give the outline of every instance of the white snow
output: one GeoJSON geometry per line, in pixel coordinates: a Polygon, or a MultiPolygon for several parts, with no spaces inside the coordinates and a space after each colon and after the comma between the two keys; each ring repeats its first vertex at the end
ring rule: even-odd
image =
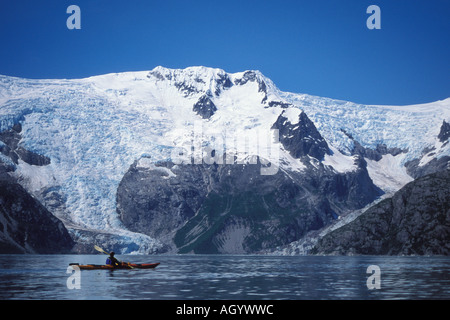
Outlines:
{"type": "Polygon", "coordinates": [[[301,114],[302,110],[297,108],[288,108],[283,112],[283,116],[286,117],[291,124],[294,125],[299,123],[299,115],[301,114]]]}
{"type": "Polygon", "coordinates": [[[378,106],[357,104],[349,102],[311,96],[303,94],[281,93],[285,100],[301,108],[315,124],[319,131],[329,143],[345,154],[350,154],[354,142],[341,131],[342,128],[363,146],[375,149],[378,144],[386,144],[389,149],[395,147],[405,150],[409,150],[407,156],[403,159],[403,163],[420,157],[424,148],[435,144],[435,139],[439,132],[443,120],[450,121],[450,98],[432,103],[408,106],[378,106]]]}
{"type": "MultiPolygon", "coordinates": [[[[273,100],[293,104],[292,108],[270,107],[262,101],[264,97],[255,81],[221,90],[220,95],[215,94],[218,80],[226,75],[233,83],[245,73],[226,74],[224,70],[202,67],[193,67],[182,70],[158,67],[151,71],[118,73],[71,80],[37,80],[0,76],[0,130],[7,130],[20,121],[23,127],[21,146],[51,159],[51,164],[44,167],[31,166],[21,162],[15,174],[37,194],[47,187],[59,186],[67,199],[66,207],[72,223],[84,228],[115,232],[140,242],[142,246],[152,240],[142,235],[130,234],[122,225],[116,213],[116,192],[119,182],[132,163],[140,158],[139,165],[153,169],[151,162],[170,158],[174,147],[190,147],[195,134],[201,133],[203,146],[218,148],[226,144],[227,151],[238,152],[236,145],[230,146],[229,141],[240,143],[247,141],[247,153],[242,154],[242,158],[249,157],[262,140],[261,134],[270,132],[270,139],[275,138],[271,127],[283,110],[292,124],[298,123],[298,114],[303,110],[314,123],[333,151],[333,156],[325,156],[323,163],[334,168],[338,172],[346,172],[354,169],[354,157],[349,155],[354,143],[340,129],[345,130],[364,146],[374,148],[380,143],[410,151],[395,157],[388,155],[378,162],[368,161],[369,174],[378,186],[386,190],[396,190],[410,179],[402,165],[409,160],[420,158],[425,147],[436,146],[436,156],[450,155],[449,143],[443,147],[435,142],[443,119],[450,122],[450,99],[427,104],[410,106],[371,106],[301,94],[281,92],[267,77],[256,71],[256,76],[266,84],[268,101],[273,100]],[[218,110],[209,120],[204,120],[192,111],[193,104],[204,94],[208,93],[218,110]]],[[[282,170],[302,170],[306,167],[297,159],[293,159],[278,143],[275,152],[267,152],[270,161],[278,161],[282,170]]],[[[422,158],[421,164],[431,160],[433,155],[422,158]]],[[[168,178],[173,174],[169,169],[168,178]]]]}
{"type": "Polygon", "coordinates": [[[137,169],[146,169],[152,171],[157,171],[161,172],[163,176],[167,179],[174,177],[176,177],[176,175],[168,168],[155,165],[154,161],[149,158],[145,157],[140,159],[139,159],[137,163],[137,169]]]}
{"type": "Polygon", "coordinates": [[[332,152],[332,155],[325,154],[324,159],[322,163],[325,165],[330,166],[336,171],[340,173],[346,173],[344,172],[354,171],[357,169],[357,165],[355,165],[356,156],[348,156],[343,154],[337,149],[331,145],[329,147],[332,152]]]}
{"type": "Polygon", "coordinates": [[[430,162],[432,160],[436,158],[437,159],[441,158],[442,156],[449,155],[450,153],[450,143],[444,143],[436,139],[435,142],[434,146],[432,146],[431,150],[424,154],[420,160],[419,165],[419,166],[423,166],[430,162]]]}
{"type": "Polygon", "coordinates": [[[377,161],[366,159],[367,164],[367,168],[369,175],[374,183],[384,191],[387,193],[392,193],[398,190],[408,183],[414,179],[406,173],[406,168],[400,164],[402,164],[406,154],[402,153],[400,155],[394,156],[390,154],[383,155],[382,159],[377,162],[377,161]]]}
{"type": "Polygon", "coordinates": [[[13,174],[17,176],[17,177],[22,183],[26,184],[31,192],[36,192],[46,187],[53,186],[55,183],[53,174],[51,166],[37,166],[31,165],[19,159],[17,169],[13,174]]]}

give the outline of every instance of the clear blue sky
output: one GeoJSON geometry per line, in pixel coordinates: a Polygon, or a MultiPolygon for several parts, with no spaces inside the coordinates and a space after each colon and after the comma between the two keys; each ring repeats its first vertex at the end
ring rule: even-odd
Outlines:
{"type": "Polygon", "coordinates": [[[450,97],[450,1],[446,0],[338,0],[230,0],[226,1],[206,0],[20,0],[0,0],[0,74],[32,78],[78,78],[113,72],[149,70],[159,65],[174,68],[202,65],[221,68],[228,72],[256,69],[272,79],[281,90],[322,96],[369,104],[409,104],[429,102],[450,97]],[[370,30],[366,28],[367,6],[377,4],[381,10],[381,30],[370,30]],[[81,30],[67,30],[67,7],[72,4],[78,5],[81,10],[81,30]]]}

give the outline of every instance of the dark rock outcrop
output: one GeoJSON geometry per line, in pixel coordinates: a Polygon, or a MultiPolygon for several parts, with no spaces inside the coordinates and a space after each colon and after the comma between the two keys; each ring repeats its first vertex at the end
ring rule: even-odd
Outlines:
{"type": "Polygon", "coordinates": [[[260,175],[261,164],[187,165],[175,165],[169,162],[159,163],[153,170],[141,169],[135,165],[127,172],[120,184],[117,195],[117,204],[118,212],[124,224],[130,230],[147,234],[165,242],[174,242],[179,252],[212,253],[237,253],[254,252],[261,249],[294,241],[308,230],[321,228],[334,218],[326,197],[305,197],[309,191],[298,185],[287,175],[281,171],[272,176],[260,175]],[[239,236],[235,239],[228,237],[233,232],[239,236]],[[168,170],[176,176],[169,177],[168,170]]]}
{"type": "Polygon", "coordinates": [[[61,221],[51,213],[23,187],[8,173],[15,171],[20,159],[30,165],[41,166],[50,164],[50,158],[25,149],[19,143],[22,138],[21,134],[22,128],[18,122],[11,129],[0,132],[0,253],[64,253],[69,252],[74,244],[72,239],[61,221]]]}
{"type": "MultiPolygon", "coordinates": [[[[318,193],[326,195],[326,197],[332,201],[339,213],[345,212],[348,210],[353,211],[362,208],[373,201],[384,193],[383,191],[374,184],[367,171],[367,164],[365,160],[359,157],[355,162],[358,169],[344,173],[337,173],[331,174],[325,171],[317,175],[313,175],[315,181],[320,181],[318,193]]],[[[305,177],[304,179],[309,179],[305,177]]]]}
{"type": "Polygon", "coordinates": [[[228,74],[224,73],[226,74],[218,74],[217,78],[216,79],[216,85],[215,92],[214,92],[216,96],[219,96],[222,91],[230,88],[234,85],[233,84],[228,74]]]}
{"type": "Polygon", "coordinates": [[[18,164],[18,160],[20,159],[27,163],[31,165],[42,166],[50,164],[50,158],[47,157],[28,150],[19,145],[19,143],[22,138],[20,133],[22,129],[20,122],[8,130],[4,131],[0,133],[0,139],[4,144],[0,146],[0,152],[11,159],[15,164],[18,164]]]}
{"type": "Polygon", "coordinates": [[[174,84],[175,87],[182,93],[184,97],[187,97],[193,94],[196,94],[200,92],[200,91],[197,87],[190,83],[187,83],[183,81],[176,81],[174,84]]]}
{"type": "MultiPolygon", "coordinates": [[[[448,169],[450,169],[450,156],[444,154],[444,156],[432,158],[431,160],[420,166],[421,158],[408,161],[405,165],[408,174],[412,177],[416,179],[423,176],[430,174],[448,169]]],[[[438,136],[439,141],[443,143],[443,145],[449,143],[450,133],[450,124],[444,120],[441,126],[438,136]]],[[[426,148],[422,151],[422,157],[430,157],[434,156],[436,151],[434,146],[426,148]]]]}
{"type": "Polygon", "coordinates": [[[328,254],[347,255],[351,254],[372,255],[450,255],[450,170],[445,170],[418,179],[406,185],[391,198],[386,199],[368,210],[352,222],[328,234],[320,240],[311,253],[316,254],[328,254]]]}
{"type": "Polygon", "coordinates": [[[407,162],[405,165],[408,174],[412,177],[416,179],[426,175],[445,170],[450,168],[450,156],[444,156],[440,158],[434,158],[424,165],[420,167],[420,159],[415,159],[407,162]]]}
{"type": "Polygon", "coordinates": [[[204,119],[209,119],[217,110],[217,108],[210,98],[207,94],[205,94],[200,97],[198,101],[194,104],[193,109],[193,111],[197,113],[199,115],[204,119]]]}
{"type": "Polygon", "coordinates": [[[358,155],[368,159],[377,161],[381,160],[382,156],[388,154],[395,156],[401,153],[408,152],[408,150],[403,150],[399,148],[393,147],[395,148],[389,148],[384,144],[378,144],[375,149],[364,147],[350,134],[346,130],[342,129],[340,130],[353,141],[354,147],[353,145],[352,155],[358,155]]]}
{"type": "Polygon", "coordinates": [[[285,109],[294,106],[290,103],[288,103],[280,101],[269,101],[268,104],[269,107],[279,107],[285,109]]]}
{"type": "Polygon", "coordinates": [[[438,137],[439,141],[444,142],[448,140],[450,136],[450,123],[448,123],[444,120],[441,127],[440,132],[438,135],[438,137]]]}
{"type": "Polygon", "coordinates": [[[129,230],[146,234],[172,247],[172,251],[183,253],[249,253],[286,244],[299,239],[310,230],[317,230],[327,225],[346,210],[363,207],[380,195],[380,191],[372,183],[363,164],[355,171],[339,174],[321,164],[319,169],[309,164],[305,172],[287,172],[279,169],[275,175],[260,175],[261,163],[258,158],[253,163],[241,164],[174,164],[170,162],[156,162],[152,168],[139,167],[139,161],[132,165],[120,183],[117,194],[117,210],[122,221],[129,230]]]}
{"type": "Polygon", "coordinates": [[[295,158],[303,157],[308,155],[317,159],[322,160],[325,154],[331,154],[331,152],[326,141],[320,134],[312,121],[307,116],[304,112],[301,112],[299,116],[299,122],[295,124],[290,123],[287,117],[284,116],[284,110],[278,118],[272,127],[272,129],[279,129],[279,137],[280,141],[286,150],[295,158]]]}
{"type": "Polygon", "coordinates": [[[43,254],[54,253],[64,253],[69,252],[74,244],[68,232],[61,221],[54,216],[37,200],[33,197],[20,185],[12,178],[5,174],[0,176],[0,253],[39,253],[43,254]]]}

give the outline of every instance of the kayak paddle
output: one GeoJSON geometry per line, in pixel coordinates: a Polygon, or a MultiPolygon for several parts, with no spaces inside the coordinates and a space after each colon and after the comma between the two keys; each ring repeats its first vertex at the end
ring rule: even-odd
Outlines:
{"type": "Polygon", "coordinates": [[[94,245],[94,249],[102,253],[109,255],[109,253],[108,253],[98,246],[96,245],[94,245]]]}

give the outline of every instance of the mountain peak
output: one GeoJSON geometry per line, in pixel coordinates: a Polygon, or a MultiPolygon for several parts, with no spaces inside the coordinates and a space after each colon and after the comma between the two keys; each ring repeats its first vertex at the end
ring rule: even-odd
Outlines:
{"type": "Polygon", "coordinates": [[[256,86],[256,93],[261,96],[260,103],[268,107],[273,107],[280,106],[284,108],[292,105],[280,97],[279,90],[270,79],[266,77],[258,70],[247,70],[242,72],[232,73],[228,73],[221,69],[201,66],[190,67],[183,69],[172,69],[159,66],[148,72],[147,78],[163,82],[167,81],[169,85],[173,85],[186,97],[207,95],[212,97],[218,96],[224,91],[234,86],[245,86],[247,85],[256,86]]]}
{"type": "Polygon", "coordinates": [[[285,109],[279,116],[272,128],[279,130],[280,141],[283,145],[290,153],[294,158],[299,158],[308,155],[320,160],[324,158],[325,154],[331,154],[328,144],[318,131],[314,124],[303,111],[297,110],[299,113],[297,122],[292,120],[292,115],[288,115],[285,109]]]}
{"type": "MultiPolygon", "coordinates": [[[[322,161],[327,170],[330,165],[340,174],[347,174],[354,169],[352,151],[356,140],[362,147],[375,149],[379,145],[409,151],[401,154],[382,154],[378,162],[367,159],[367,170],[376,183],[393,188],[407,180],[404,164],[409,160],[419,159],[425,147],[434,146],[443,119],[448,122],[450,118],[450,100],[415,106],[370,106],[301,94],[281,92],[261,71],[249,70],[230,74],[221,69],[204,67],[190,67],[182,70],[157,67],[150,71],[115,73],[82,79],[62,80],[43,80],[0,77],[0,131],[10,130],[19,122],[22,126],[21,137],[13,147],[0,143],[0,160],[20,178],[24,186],[53,209],[56,215],[73,225],[86,230],[113,230],[141,244],[155,242],[146,236],[128,233],[118,219],[116,207],[116,192],[123,175],[135,160],[147,155],[155,162],[171,158],[173,149],[192,150],[192,143],[197,133],[197,120],[202,127],[201,144],[218,148],[233,137],[248,138],[250,142],[257,141],[257,132],[272,134],[271,127],[279,129],[281,147],[279,163],[282,170],[296,170],[294,175],[301,175],[304,170],[312,170],[322,161]],[[34,158],[16,163],[8,157],[22,151],[22,160],[30,155],[41,155],[45,165],[37,166],[34,158]]],[[[427,155],[427,159],[449,156],[449,144],[441,143],[437,149],[427,155]]],[[[329,185],[339,184],[337,180],[329,185]]]]}

